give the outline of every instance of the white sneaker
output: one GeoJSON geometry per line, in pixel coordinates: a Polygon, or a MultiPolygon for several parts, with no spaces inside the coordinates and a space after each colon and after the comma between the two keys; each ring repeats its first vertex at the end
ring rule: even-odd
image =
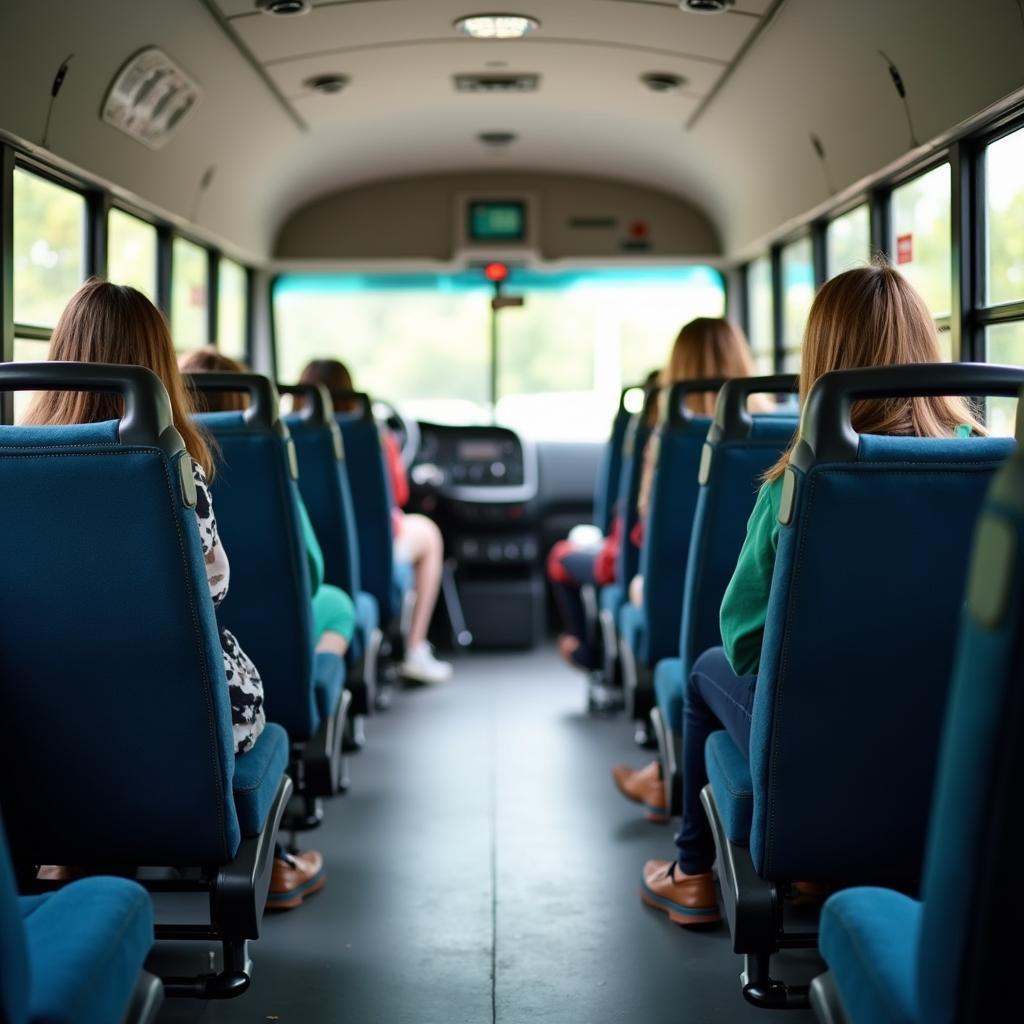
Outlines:
{"type": "Polygon", "coordinates": [[[400,672],[403,677],[426,684],[441,684],[449,681],[452,676],[452,667],[450,663],[439,660],[435,657],[431,646],[426,642],[422,642],[414,647],[407,650],[405,659],[400,668],[400,672]]]}

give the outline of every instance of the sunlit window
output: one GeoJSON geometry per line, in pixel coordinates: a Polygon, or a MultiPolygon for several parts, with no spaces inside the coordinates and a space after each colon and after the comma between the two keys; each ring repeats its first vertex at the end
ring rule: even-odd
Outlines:
{"type": "Polygon", "coordinates": [[[866,265],[870,254],[870,219],[868,205],[862,204],[828,223],[826,230],[826,270],[829,278],[848,270],[866,265]]]}
{"type": "MultiPolygon", "coordinates": [[[[537,438],[604,438],[622,386],[663,365],[680,326],[697,315],[722,316],[725,294],[719,273],[706,267],[543,272],[514,269],[504,293],[523,296],[525,305],[498,313],[497,420],[537,438]]],[[[277,284],[274,295],[279,376],[286,381],[295,380],[308,359],[334,356],[349,365],[357,386],[397,403],[409,414],[447,422],[488,422],[490,418],[490,345],[492,288],[475,269],[458,274],[285,276],[277,284]]]]}
{"type": "Polygon", "coordinates": [[[781,254],[782,289],[783,297],[783,371],[788,372],[798,372],[800,365],[800,355],[807,316],[814,298],[814,274],[812,244],[810,238],[802,238],[784,247],[781,254]]]}
{"type": "Polygon", "coordinates": [[[247,314],[247,278],[245,269],[236,262],[222,257],[219,262],[218,281],[218,307],[217,311],[218,327],[217,345],[222,352],[229,356],[243,360],[247,358],[246,318],[247,314]]]}
{"type": "Polygon", "coordinates": [[[86,203],[80,194],[24,170],[15,168],[13,184],[14,319],[16,323],[48,327],[54,326],[66,303],[83,282],[86,203]]]}
{"type": "MultiPolygon", "coordinates": [[[[986,329],[986,344],[987,358],[989,362],[1024,366],[1024,320],[1001,324],[991,325],[986,329]]],[[[988,424],[993,433],[1004,435],[1013,435],[1018,400],[1009,398],[988,398],[988,424]]]]}
{"type": "Polygon", "coordinates": [[[179,351],[188,350],[208,344],[208,254],[205,249],[183,238],[177,237],[173,241],[171,326],[175,347],[179,351]]]}
{"type": "Polygon", "coordinates": [[[762,373],[771,373],[774,368],[772,270],[770,258],[766,256],[754,260],[749,265],[747,271],[747,302],[749,338],[757,370],[762,373]]]}
{"type": "Polygon", "coordinates": [[[152,299],[156,293],[157,257],[158,241],[156,228],[149,223],[115,208],[110,210],[108,220],[108,266],[107,279],[114,284],[129,285],[139,290],[152,299]]]}
{"type": "Polygon", "coordinates": [[[941,165],[893,190],[891,211],[892,229],[891,260],[919,291],[935,318],[947,316],[951,313],[951,173],[949,164],[941,165]]]}
{"type": "Polygon", "coordinates": [[[986,151],[985,161],[987,228],[987,301],[990,305],[1024,299],[1024,128],[991,144],[986,151]]]}

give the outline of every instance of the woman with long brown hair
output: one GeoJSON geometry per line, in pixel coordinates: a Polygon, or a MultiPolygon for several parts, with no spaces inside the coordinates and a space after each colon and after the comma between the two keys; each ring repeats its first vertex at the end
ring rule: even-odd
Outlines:
{"type": "MultiPolygon", "coordinates": [[[[143,366],[154,372],[164,385],[170,400],[172,421],[190,454],[197,494],[196,515],[212,603],[219,606],[228,593],[230,567],[218,530],[208,483],[215,471],[209,443],[191,417],[195,411],[177,364],[171,336],[163,315],[141,292],[91,278],[68,302],[53,332],[47,358],[57,360],[143,366]]],[[[251,749],[265,726],[263,687],[259,672],[229,630],[219,629],[226,679],[229,690],[235,751],[239,755],[251,749]]],[[[68,425],[118,419],[123,415],[123,399],[115,394],[97,392],[37,392],[21,422],[27,425],[68,425]]],[[[322,887],[325,881],[320,854],[290,855],[278,848],[271,888],[282,910],[299,904],[304,897],[322,887]]]]}
{"type": "MultiPolygon", "coordinates": [[[[708,781],[704,760],[705,743],[711,732],[725,728],[741,751],[749,750],[752,709],[780,528],[778,518],[783,476],[793,449],[793,445],[767,472],[748,523],[746,538],[719,613],[723,646],[706,651],[696,661],[685,687],[683,723],[683,812],[674,861],[648,860],[643,873],[642,900],[684,926],[720,920],[711,869],[715,855],[712,834],[700,803],[700,791],[708,781]]],[[[892,267],[883,264],[847,271],[824,284],[813,302],[804,336],[800,382],[801,401],[821,376],[838,369],[937,362],[941,360],[934,323],[927,306],[907,280],[892,267]]],[[[951,396],[863,400],[853,404],[852,424],[857,433],[931,437],[986,433],[965,401],[951,396]]]]}

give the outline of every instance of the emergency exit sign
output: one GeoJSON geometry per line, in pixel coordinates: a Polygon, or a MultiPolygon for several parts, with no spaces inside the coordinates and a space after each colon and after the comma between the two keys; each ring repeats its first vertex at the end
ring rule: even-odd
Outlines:
{"type": "Polygon", "coordinates": [[[913,259],[913,236],[910,232],[897,237],[896,242],[896,263],[899,265],[910,263],[913,259]]]}

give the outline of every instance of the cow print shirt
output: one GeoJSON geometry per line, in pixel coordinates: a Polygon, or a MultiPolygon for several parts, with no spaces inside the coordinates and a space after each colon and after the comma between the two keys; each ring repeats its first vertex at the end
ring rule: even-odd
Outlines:
{"type": "MultiPolygon", "coordinates": [[[[252,748],[266,723],[263,701],[263,685],[258,671],[230,631],[220,628],[220,637],[231,705],[233,734],[236,754],[244,753],[252,748]]],[[[208,483],[200,465],[193,460],[193,473],[197,494],[196,512],[210,593],[215,607],[221,603],[228,592],[230,569],[226,553],[220,541],[208,483]]]]}

